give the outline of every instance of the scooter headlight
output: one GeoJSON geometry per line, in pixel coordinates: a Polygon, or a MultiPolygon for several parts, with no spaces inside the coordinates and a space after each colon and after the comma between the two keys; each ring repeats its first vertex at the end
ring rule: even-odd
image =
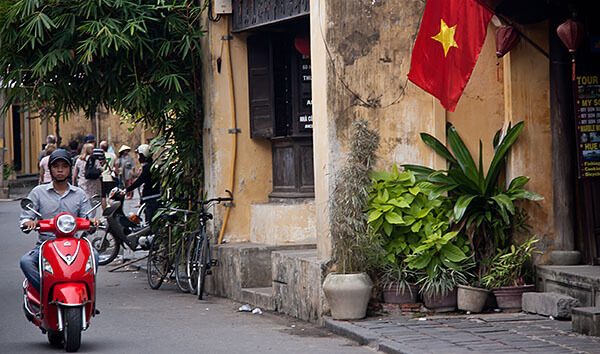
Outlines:
{"type": "Polygon", "coordinates": [[[50,264],[46,259],[45,257],[42,257],[42,267],[44,272],[51,274],[53,274],[53,270],[50,264]]]}
{"type": "Polygon", "coordinates": [[[74,231],[76,227],[76,221],[75,217],[69,214],[64,214],[57,218],[56,225],[59,231],[65,234],[68,234],[74,231]]]}
{"type": "Polygon", "coordinates": [[[85,273],[87,273],[91,270],[93,269],[93,255],[90,255],[86,263],[85,273]]]}

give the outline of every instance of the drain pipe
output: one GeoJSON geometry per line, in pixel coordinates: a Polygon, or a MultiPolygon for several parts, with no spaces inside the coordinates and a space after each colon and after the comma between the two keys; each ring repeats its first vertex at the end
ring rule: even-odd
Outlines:
{"type": "MultiPolygon", "coordinates": [[[[230,24],[230,16],[227,16],[226,27],[227,35],[221,37],[221,39],[227,41],[227,53],[229,86],[232,118],[232,126],[229,132],[232,136],[232,152],[230,174],[229,192],[234,193],[235,171],[237,152],[237,134],[240,132],[237,127],[236,114],[236,110],[234,88],[230,42],[233,38],[230,34],[229,28],[230,24]]],[[[219,236],[218,244],[221,244],[223,239],[228,220],[233,203],[229,203],[225,204],[226,210],[219,236]]]]}

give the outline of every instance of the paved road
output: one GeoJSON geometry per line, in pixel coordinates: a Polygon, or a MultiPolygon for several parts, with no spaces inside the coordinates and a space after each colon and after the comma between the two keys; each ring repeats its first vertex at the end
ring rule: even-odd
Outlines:
{"type": "MultiPolygon", "coordinates": [[[[189,294],[178,293],[172,284],[165,284],[159,291],[149,290],[144,272],[132,272],[110,273],[102,266],[98,278],[98,304],[101,314],[92,320],[90,328],[83,333],[80,353],[280,353],[374,353],[372,348],[358,346],[353,342],[306,323],[275,314],[256,315],[237,312],[238,304],[225,299],[210,297],[205,301],[199,301],[189,294]]],[[[17,225],[19,210],[18,202],[0,202],[0,222],[2,243],[0,250],[0,353],[54,353],[61,352],[47,345],[46,336],[25,319],[21,308],[22,294],[21,285],[23,277],[18,266],[19,258],[35,244],[35,234],[25,235],[19,231],[17,225]]]]}

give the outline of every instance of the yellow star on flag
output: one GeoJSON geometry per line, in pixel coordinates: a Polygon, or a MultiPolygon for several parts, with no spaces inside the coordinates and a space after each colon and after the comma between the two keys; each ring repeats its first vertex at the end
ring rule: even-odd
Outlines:
{"type": "Polygon", "coordinates": [[[456,27],[456,25],[452,27],[448,27],[446,23],[441,18],[440,32],[436,35],[431,38],[441,43],[443,47],[445,57],[446,57],[450,48],[453,47],[459,48],[454,38],[456,27]]]}

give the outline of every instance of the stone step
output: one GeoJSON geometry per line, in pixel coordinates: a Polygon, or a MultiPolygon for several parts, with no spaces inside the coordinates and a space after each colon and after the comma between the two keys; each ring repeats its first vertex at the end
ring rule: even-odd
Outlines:
{"type": "Polygon", "coordinates": [[[572,309],[572,327],[573,331],[579,333],[587,335],[596,336],[600,336],[600,307],[580,307],[572,309]]]}
{"type": "Polygon", "coordinates": [[[578,300],[570,296],[552,292],[528,292],[523,294],[522,299],[522,308],[524,312],[535,313],[547,316],[552,316],[558,319],[567,319],[571,317],[571,312],[574,307],[581,306],[578,300]]]}
{"type": "Polygon", "coordinates": [[[255,307],[259,307],[263,310],[276,311],[276,305],[275,298],[273,294],[273,287],[259,287],[257,288],[241,288],[241,294],[242,302],[247,303],[255,307]]]}

